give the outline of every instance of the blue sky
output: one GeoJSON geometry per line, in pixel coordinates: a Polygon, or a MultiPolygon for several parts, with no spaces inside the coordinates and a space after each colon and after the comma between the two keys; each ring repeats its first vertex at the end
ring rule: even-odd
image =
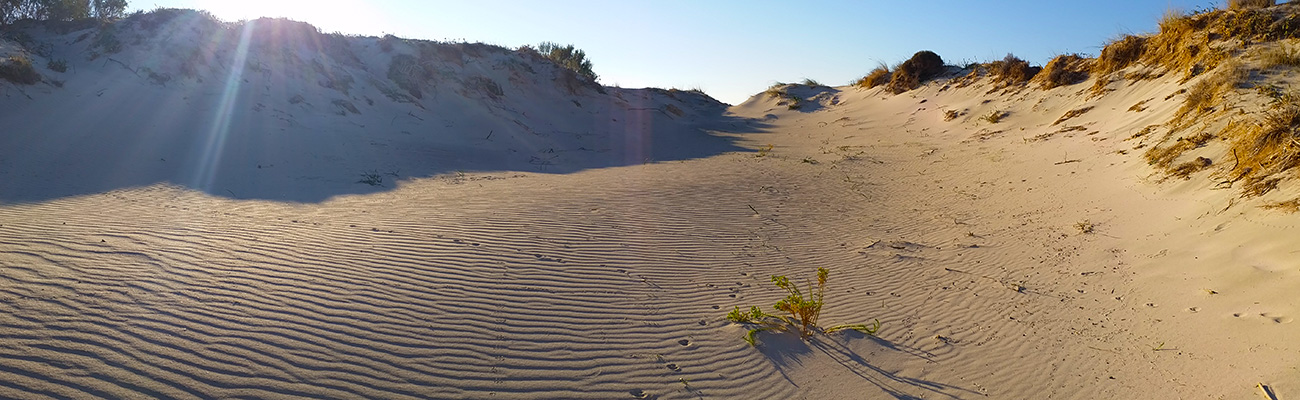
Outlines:
{"type": "Polygon", "coordinates": [[[1121,0],[1057,1],[1027,0],[835,1],[582,0],[560,1],[485,0],[177,0],[133,0],[132,9],[163,7],[204,9],[227,21],[261,17],[285,17],[312,23],[324,31],[376,36],[389,33],[406,38],[481,42],[511,47],[547,41],[573,44],[586,52],[603,84],[630,87],[698,88],[723,101],[734,104],[778,81],[788,82],[811,78],[830,85],[842,85],[865,74],[880,62],[893,65],[919,50],[933,50],[950,63],[999,59],[1009,52],[1040,65],[1056,54],[1077,52],[1095,55],[1106,41],[1121,34],[1153,32],[1161,15],[1170,9],[1189,10],[1222,7],[1224,0],[1121,0]]]}

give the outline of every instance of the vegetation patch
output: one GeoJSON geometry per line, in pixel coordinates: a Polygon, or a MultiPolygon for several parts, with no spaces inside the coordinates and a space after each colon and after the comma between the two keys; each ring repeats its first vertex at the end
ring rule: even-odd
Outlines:
{"type": "Polygon", "coordinates": [[[1023,86],[1029,82],[1032,78],[1042,70],[1042,68],[1030,66],[1028,62],[1009,53],[1002,60],[994,61],[985,65],[984,66],[993,80],[995,88],[992,90],[1016,86],[1023,86]]]}
{"type": "Polygon", "coordinates": [[[1093,61],[1077,54],[1055,56],[1031,81],[1038,84],[1040,88],[1045,90],[1057,87],[1077,84],[1086,80],[1089,76],[1088,72],[1091,68],[1093,61]]]}
{"type": "Polygon", "coordinates": [[[784,276],[771,275],[773,284],[786,292],[787,296],[772,307],[777,314],[768,314],[757,306],[750,307],[748,311],[743,311],[737,306],[726,317],[729,321],[746,325],[750,329],[744,338],[752,347],[757,345],[757,334],[766,331],[785,331],[798,333],[802,339],[806,340],[817,333],[831,333],[843,330],[854,330],[869,335],[874,335],[879,331],[880,323],[878,319],[871,327],[864,324],[853,324],[839,325],[823,328],[817,324],[824,304],[824,293],[828,278],[828,271],[824,268],[818,268],[816,284],[809,283],[806,293],[784,276]]]}
{"type": "Polygon", "coordinates": [[[1202,132],[1191,136],[1178,138],[1172,145],[1164,146],[1154,146],[1145,153],[1145,157],[1149,164],[1155,166],[1162,168],[1169,168],[1176,159],[1184,153],[1189,150],[1201,147],[1216,136],[1208,132],[1202,132]]]}
{"type": "Polygon", "coordinates": [[[40,82],[41,77],[32,64],[30,59],[25,56],[19,55],[14,55],[0,61],[0,78],[14,83],[30,85],[40,82]]]}
{"type": "Polygon", "coordinates": [[[865,76],[854,82],[853,84],[861,88],[869,89],[888,84],[891,79],[891,72],[888,67],[882,63],[872,70],[865,76]]]}
{"type": "Polygon", "coordinates": [[[924,50],[916,53],[908,60],[899,65],[892,73],[887,88],[891,93],[898,94],[917,88],[924,82],[938,76],[944,72],[945,68],[942,58],[932,51],[924,50]]]}
{"type": "Polygon", "coordinates": [[[1066,113],[1056,121],[1052,123],[1052,127],[1065,121],[1082,115],[1090,111],[1095,107],[1092,106],[1088,106],[1077,109],[1071,110],[1066,113]]]}
{"type": "Polygon", "coordinates": [[[1275,0],[1228,0],[1229,9],[1250,9],[1270,7],[1277,4],[1275,0]]]}
{"type": "Polygon", "coordinates": [[[572,44],[566,45],[561,45],[549,42],[544,42],[539,44],[536,50],[545,57],[553,61],[557,64],[576,73],[581,76],[593,81],[597,80],[597,76],[593,71],[593,66],[583,50],[577,49],[572,44]]]}
{"type": "Polygon", "coordinates": [[[767,89],[764,93],[770,98],[779,99],[777,105],[783,105],[792,110],[797,110],[803,107],[803,99],[789,92],[791,85],[779,82],[778,82],[767,89]]]}

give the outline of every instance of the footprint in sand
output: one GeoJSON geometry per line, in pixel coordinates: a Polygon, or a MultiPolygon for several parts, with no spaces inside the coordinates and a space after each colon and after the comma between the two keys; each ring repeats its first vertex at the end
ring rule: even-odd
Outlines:
{"type": "Polygon", "coordinates": [[[1259,315],[1275,323],[1279,324],[1292,322],[1293,318],[1285,316],[1279,316],[1273,315],[1269,313],[1260,313],[1259,315]]]}
{"type": "Polygon", "coordinates": [[[631,394],[633,398],[642,399],[648,398],[649,394],[644,391],[639,389],[634,389],[636,390],[631,390],[630,389],[629,394],[631,394]]]}

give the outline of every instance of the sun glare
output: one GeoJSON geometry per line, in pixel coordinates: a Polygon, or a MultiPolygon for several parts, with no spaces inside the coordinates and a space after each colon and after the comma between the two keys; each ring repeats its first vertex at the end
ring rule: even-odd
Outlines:
{"type": "Polygon", "coordinates": [[[286,18],[309,23],[328,33],[337,32],[366,35],[379,35],[384,29],[384,19],[369,2],[356,0],[200,0],[195,3],[197,8],[209,11],[218,18],[229,21],[247,20],[264,17],[275,18],[286,18]]]}

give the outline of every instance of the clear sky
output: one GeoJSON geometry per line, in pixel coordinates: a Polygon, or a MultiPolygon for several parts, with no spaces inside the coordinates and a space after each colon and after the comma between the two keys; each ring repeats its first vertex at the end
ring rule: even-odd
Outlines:
{"type": "Polygon", "coordinates": [[[493,0],[131,0],[131,9],[188,8],[207,10],[219,18],[231,21],[261,17],[283,17],[308,22],[324,31],[373,36],[392,34],[406,38],[481,42],[511,47],[548,41],[575,45],[586,52],[603,84],[627,87],[699,88],[722,101],[735,104],[779,81],[788,82],[809,78],[831,85],[843,85],[861,76],[881,62],[893,65],[919,50],[933,50],[951,64],[999,59],[1009,52],[1040,65],[1059,53],[1097,54],[1104,42],[1121,34],[1153,32],[1161,15],[1170,9],[1189,10],[1222,7],[1225,0],[933,0],[929,1],[829,0],[822,1],[716,0],[571,0],[565,1],[493,0]]]}

